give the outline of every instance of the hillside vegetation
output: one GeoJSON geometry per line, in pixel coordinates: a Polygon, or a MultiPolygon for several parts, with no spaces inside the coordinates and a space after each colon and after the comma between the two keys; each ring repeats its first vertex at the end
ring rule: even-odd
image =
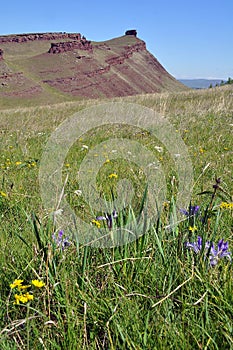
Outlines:
{"type": "MultiPolygon", "coordinates": [[[[125,97],[65,101],[41,106],[42,99],[33,107],[20,107],[8,108],[3,104],[0,113],[0,215],[1,219],[0,288],[1,292],[0,331],[1,349],[162,349],[233,349],[232,323],[233,313],[232,279],[233,223],[233,180],[232,175],[233,143],[233,85],[204,90],[155,94],[141,94],[125,97]],[[161,140],[144,127],[145,118],[136,126],[120,123],[91,127],[72,144],[61,166],[61,179],[63,186],[58,203],[65,198],[74,211],[77,219],[75,233],[66,225],[61,232],[53,217],[62,214],[58,205],[56,214],[42,202],[39,180],[39,175],[46,144],[60,125],[75,114],[89,108],[96,108],[107,103],[112,105],[128,104],[129,109],[136,105],[149,108],[168,119],[175,134],[183,140],[183,148],[187,148],[192,166],[194,181],[190,188],[190,201],[185,208],[178,207],[176,200],[179,196],[179,179],[172,153],[161,140]],[[96,177],[96,188],[101,199],[116,201],[119,181],[126,178],[134,189],[132,203],[122,209],[111,207],[107,217],[106,208],[95,210],[86,199],[79,182],[79,170],[90,153],[88,165],[95,175],[96,159],[104,159],[96,177]],[[155,220],[147,221],[148,214],[145,206],[148,194],[146,172],[134,159],[148,148],[155,158],[151,166],[157,165],[162,170],[167,188],[167,195],[155,220]],[[125,226],[137,238],[124,245],[94,246],[81,240],[80,221],[90,226],[90,235],[94,229],[103,230],[110,242],[114,242],[113,232],[116,227],[123,231],[125,226]],[[115,156],[120,150],[120,141],[132,144],[132,152],[120,153],[126,157],[115,156]],[[138,154],[134,154],[134,144],[140,145],[138,154]],[[114,149],[108,149],[108,142],[114,144],[114,149]],[[181,210],[183,214],[175,221],[181,210]]],[[[32,47],[29,56],[20,58],[20,66],[26,69],[35,53],[32,47]]],[[[14,60],[9,49],[7,53],[12,70],[14,60]]],[[[86,119],[80,119],[80,125],[89,123],[87,110],[86,119]]],[[[92,181],[92,175],[85,172],[86,182],[92,181]]],[[[96,123],[101,123],[101,116],[96,114],[96,123]]],[[[19,57],[14,64],[19,65],[19,57]]],[[[177,158],[183,153],[181,148],[177,158]]],[[[33,78],[39,73],[34,71],[33,78]]]]}

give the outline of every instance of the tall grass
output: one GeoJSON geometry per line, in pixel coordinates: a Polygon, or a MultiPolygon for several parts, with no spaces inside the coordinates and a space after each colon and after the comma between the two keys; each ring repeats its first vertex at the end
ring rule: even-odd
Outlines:
{"type": "MultiPolygon", "coordinates": [[[[229,88],[172,95],[131,97],[126,99],[146,105],[166,114],[187,145],[194,167],[195,185],[190,189],[192,204],[200,207],[197,215],[183,215],[177,224],[171,224],[171,219],[177,210],[174,196],[174,180],[173,165],[166,151],[154,153],[164,167],[169,191],[168,197],[159,216],[148,228],[147,232],[128,244],[108,248],[94,247],[82,243],[67,230],[62,235],[71,243],[63,246],[52,237],[60,234],[51,215],[44,208],[41,201],[38,180],[39,163],[44,146],[51,133],[65,117],[93,102],[74,103],[29,109],[19,109],[3,111],[0,118],[1,128],[0,184],[1,246],[0,331],[1,349],[233,349],[233,329],[232,262],[225,257],[219,257],[216,267],[210,264],[211,250],[202,248],[197,254],[185,244],[197,242],[197,236],[202,237],[203,242],[213,242],[216,248],[220,239],[227,241],[231,252],[233,243],[232,178],[232,92],[229,88]],[[21,295],[27,291],[34,299],[16,304],[15,294],[21,295]],[[22,285],[29,286],[24,289],[9,287],[16,280],[23,280],[22,285]],[[32,280],[44,281],[44,286],[37,287],[32,284],[32,280]],[[221,178],[220,182],[216,188],[216,178],[221,178]]],[[[65,189],[66,199],[80,217],[93,227],[92,220],[105,213],[96,212],[87,205],[82,194],[74,194],[80,188],[76,174],[84,155],[83,144],[92,147],[117,132],[123,137],[131,137],[152,148],[162,145],[148,134],[130,134],[130,130],[111,130],[106,127],[86,135],[75,143],[68,154],[63,167],[63,182],[67,178],[65,189]]],[[[132,202],[132,209],[119,214],[114,221],[115,227],[122,227],[129,219],[134,223],[141,211],[142,204],[146,201],[146,180],[137,167],[132,164],[133,172],[127,174],[135,187],[138,197],[132,202]]],[[[109,179],[107,175],[116,170],[119,178],[127,173],[129,166],[124,162],[115,160],[113,168],[110,161],[102,170],[99,180],[100,190],[108,198],[113,196],[118,179],[109,179]]],[[[111,234],[104,220],[99,224],[106,229],[106,234],[111,234]]]]}

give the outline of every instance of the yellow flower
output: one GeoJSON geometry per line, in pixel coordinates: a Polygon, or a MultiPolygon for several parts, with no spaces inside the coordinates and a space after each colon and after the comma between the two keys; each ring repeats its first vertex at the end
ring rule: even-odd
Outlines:
{"type": "Polygon", "coordinates": [[[30,285],[19,285],[18,288],[20,290],[26,289],[32,286],[30,285]]]}
{"type": "Polygon", "coordinates": [[[26,294],[15,294],[14,296],[16,300],[15,300],[14,304],[15,304],[19,305],[20,301],[22,303],[26,303],[31,300],[33,300],[34,296],[28,293],[24,293],[26,294]]]}
{"type": "Polygon", "coordinates": [[[204,149],[200,147],[199,151],[200,153],[204,153],[204,149]]]}
{"type": "Polygon", "coordinates": [[[109,177],[110,179],[114,178],[118,178],[118,175],[114,173],[110,174],[109,177]]]}
{"type": "Polygon", "coordinates": [[[34,297],[31,293],[30,295],[27,291],[27,293],[22,295],[26,298],[27,298],[28,301],[33,300],[34,297]]]}
{"type": "Polygon", "coordinates": [[[92,224],[96,225],[98,229],[99,228],[101,227],[101,226],[100,222],[97,220],[93,219],[92,222],[92,224]]]}
{"type": "Polygon", "coordinates": [[[21,286],[23,282],[23,280],[17,280],[17,279],[11,284],[10,285],[11,290],[12,289],[16,287],[21,287],[21,286]]]}
{"type": "Polygon", "coordinates": [[[110,163],[110,159],[106,159],[105,161],[105,165],[107,163],[110,163]]]}
{"type": "Polygon", "coordinates": [[[189,231],[193,232],[197,231],[197,227],[195,226],[189,226],[189,231]]]}
{"type": "Polygon", "coordinates": [[[222,202],[220,205],[220,209],[233,209],[233,203],[222,202]]]}
{"type": "Polygon", "coordinates": [[[45,284],[43,281],[36,280],[32,280],[32,284],[36,287],[40,288],[46,285],[45,284]]]}
{"type": "Polygon", "coordinates": [[[0,192],[0,196],[3,197],[7,197],[7,194],[1,191],[0,192]]]}
{"type": "Polygon", "coordinates": [[[16,161],[15,164],[17,166],[22,164],[22,162],[20,161],[16,161]]]}

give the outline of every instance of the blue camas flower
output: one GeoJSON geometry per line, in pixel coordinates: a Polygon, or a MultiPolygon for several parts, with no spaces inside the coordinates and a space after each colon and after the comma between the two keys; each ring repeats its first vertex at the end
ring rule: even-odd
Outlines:
{"type": "Polygon", "coordinates": [[[203,247],[203,244],[202,237],[198,236],[197,242],[192,243],[188,242],[185,243],[185,247],[193,249],[196,254],[199,254],[202,249],[204,248],[204,259],[209,258],[209,262],[212,267],[216,265],[220,259],[225,257],[228,258],[231,262],[231,252],[228,251],[229,247],[228,246],[228,242],[224,242],[223,238],[219,241],[216,250],[214,243],[208,241],[205,243],[205,247],[203,247]]]}

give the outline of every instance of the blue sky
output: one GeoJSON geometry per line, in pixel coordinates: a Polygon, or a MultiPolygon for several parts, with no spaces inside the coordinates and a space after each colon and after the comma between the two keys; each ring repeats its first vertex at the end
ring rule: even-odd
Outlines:
{"type": "Polygon", "coordinates": [[[121,0],[97,1],[81,1],[69,0],[65,1],[43,0],[34,2],[27,0],[15,2],[9,0],[1,2],[0,25],[0,35],[15,33],[58,31],[79,32],[91,40],[100,41],[123,35],[126,29],[137,29],[139,38],[145,41],[148,49],[172,75],[178,78],[215,78],[226,79],[233,76],[233,0],[194,0],[171,0],[125,1],[121,0]]]}

